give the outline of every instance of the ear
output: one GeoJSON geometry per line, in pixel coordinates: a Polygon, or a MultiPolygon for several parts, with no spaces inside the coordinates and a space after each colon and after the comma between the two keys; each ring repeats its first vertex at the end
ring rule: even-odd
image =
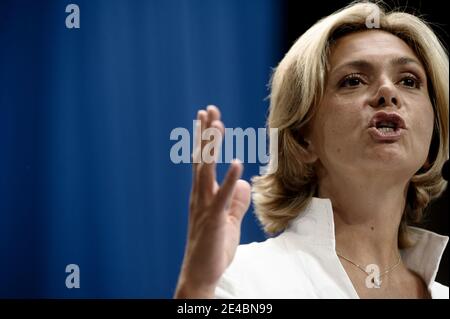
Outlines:
{"type": "Polygon", "coordinates": [[[300,143],[305,151],[302,158],[303,162],[310,164],[311,164],[318,160],[319,157],[318,157],[314,147],[314,142],[313,144],[312,140],[307,137],[304,137],[300,143]]]}
{"type": "Polygon", "coordinates": [[[306,163],[311,164],[317,161],[318,157],[316,152],[315,149],[313,141],[307,132],[310,130],[306,129],[304,130],[300,130],[298,137],[298,140],[300,144],[303,148],[304,149],[304,153],[302,155],[302,161],[306,163]]]}

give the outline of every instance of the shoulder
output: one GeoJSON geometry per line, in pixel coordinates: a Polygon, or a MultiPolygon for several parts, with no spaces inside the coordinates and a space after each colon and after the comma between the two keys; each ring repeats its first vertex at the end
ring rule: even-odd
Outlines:
{"type": "MultiPolygon", "coordinates": [[[[255,242],[238,246],[235,256],[227,271],[228,273],[237,275],[239,273],[244,273],[248,277],[248,271],[256,272],[260,271],[267,273],[268,270],[274,270],[279,269],[279,266],[285,264],[288,259],[292,259],[292,247],[290,247],[290,243],[292,240],[289,233],[285,232],[274,238],[270,238],[262,242],[255,242]]],[[[298,253],[302,254],[300,247],[297,247],[298,253]]]]}
{"type": "Polygon", "coordinates": [[[286,283],[294,281],[306,282],[307,276],[303,270],[305,268],[302,262],[302,256],[308,256],[307,252],[300,249],[293,250],[288,243],[292,240],[288,233],[283,233],[277,237],[268,239],[262,242],[256,242],[238,246],[234,259],[223,275],[216,290],[216,298],[273,298],[274,295],[279,296],[284,296],[290,291],[286,283]]]}
{"type": "Polygon", "coordinates": [[[223,275],[216,290],[216,298],[245,298],[251,296],[253,297],[255,292],[258,288],[265,289],[269,287],[265,279],[273,278],[276,275],[279,263],[283,260],[286,253],[283,241],[283,236],[268,239],[262,242],[255,242],[238,246],[233,260],[223,275]]]}
{"type": "Polygon", "coordinates": [[[286,254],[287,250],[285,239],[285,233],[277,237],[267,239],[262,242],[255,242],[248,244],[239,245],[237,249],[233,263],[238,266],[244,263],[247,264],[250,262],[265,260],[269,261],[274,259],[273,256],[281,257],[286,254]]]}
{"type": "Polygon", "coordinates": [[[444,285],[437,282],[433,282],[431,286],[431,294],[433,299],[449,299],[449,287],[444,285]]]}

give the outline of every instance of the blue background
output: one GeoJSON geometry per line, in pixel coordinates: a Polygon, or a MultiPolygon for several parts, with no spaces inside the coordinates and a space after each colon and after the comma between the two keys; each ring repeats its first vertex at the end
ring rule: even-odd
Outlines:
{"type": "MultiPolygon", "coordinates": [[[[0,10],[0,146],[0,297],[85,297],[170,298],[173,293],[185,245],[191,172],[190,164],[173,164],[169,158],[170,148],[176,142],[169,139],[171,130],[182,126],[192,132],[192,122],[198,109],[212,103],[221,107],[226,127],[265,127],[267,86],[272,69],[280,58],[280,8],[275,0],[165,1],[127,1],[123,0],[75,1],[80,7],[81,29],[65,28],[66,7],[71,1],[1,1],[0,10]],[[69,289],[65,285],[65,266],[72,263],[80,266],[81,289],[69,289]]],[[[243,224],[242,243],[264,239],[251,209],[243,224]]],[[[244,179],[258,173],[258,164],[245,165],[244,179]]],[[[219,169],[219,178],[223,177],[226,168],[224,163],[219,169]]]]}

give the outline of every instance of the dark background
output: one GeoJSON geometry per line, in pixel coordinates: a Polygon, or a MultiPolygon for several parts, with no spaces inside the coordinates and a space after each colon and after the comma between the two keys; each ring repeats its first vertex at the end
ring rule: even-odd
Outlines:
{"type": "MultiPolygon", "coordinates": [[[[184,251],[191,168],[186,164],[176,165],[170,161],[170,132],[177,127],[191,128],[197,109],[212,103],[220,106],[226,127],[264,127],[267,108],[267,85],[271,72],[296,39],[318,19],[346,5],[346,1],[320,2],[261,0],[224,0],[214,1],[192,0],[92,0],[64,1],[0,0],[0,298],[171,298],[184,251]],[[81,30],[65,29],[65,6],[70,3],[78,3],[81,13],[81,30]],[[72,263],[80,265],[81,289],[67,289],[65,267],[72,263]]],[[[446,195],[431,205],[427,228],[448,235],[448,204],[446,195]]],[[[418,9],[431,21],[443,24],[445,10],[439,1],[407,1],[410,7],[418,9]]],[[[241,242],[261,241],[265,238],[257,223],[251,208],[244,221],[241,242]]],[[[259,164],[245,164],[244,178],[248,180],[258,172],[259,164]]],[[[448,253],[437,278],[448,285],[448,253]]],[[[443,26],[437,29],[446,42],[448,38],[443,26]]],[[[219,164],[219,178],[223,177],[226,167],[219,164]]]]}

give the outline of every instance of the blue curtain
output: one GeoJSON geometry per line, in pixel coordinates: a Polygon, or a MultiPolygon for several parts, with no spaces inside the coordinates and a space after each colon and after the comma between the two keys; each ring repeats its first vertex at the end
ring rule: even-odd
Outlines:
{"type": "MultiPolygon", "coordinates": [[[[190,164],[173,164],[169,155],[174,142],[169,137],[174,128],[183,127],[192,132],[192,122],[197,109],[211,103],[221,106],[226,127],[264,127],[268,102],[265,98],[271,71],[281,56],[281,8],[277,0],[150,0],[3,1],[0,5],[0,297],[91,298],[170,298],[174,290],[185,246],[191,173],[190,164]],[[76,2],[80,9],[80,29],[66,29],[66,5],[76,2]],[[67,264],[77,264],[80,269],[80,288],[68,289],[65,284],[67,264]]],[[[264,238],[251,208],[243,223],[242,244],[264,238]]],[[[248,179],[258,173],[259,164],[246,164],[244,178],[248,179]]],[[[226,167],[225,163],[219,167],[219,178],[223,177],[226,167]]]]}

